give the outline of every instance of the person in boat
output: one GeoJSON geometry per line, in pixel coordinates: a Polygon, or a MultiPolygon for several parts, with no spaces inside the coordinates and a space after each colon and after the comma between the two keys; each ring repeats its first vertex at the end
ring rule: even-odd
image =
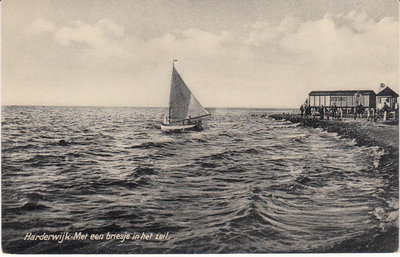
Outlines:
{"type": "Polygon", "coordinates": [[[186,125],[191,125],[192,123],[191,116],[189,116],[188,119],[186,119],[182,120],[182,125],[185,125],[185,121],[186,121],[186,125]]]}
{"type": "Polygon", "coordinates": [[[169,116],[164,116],[164,124],[169,124],[169,116]]]}
{"type": "Polygon", "coordinates": [[[195,129],[199,131],[203,129],[202,124],[202,122],[199,118],[197,121],[196,119],[195,125],[195,129]]]}

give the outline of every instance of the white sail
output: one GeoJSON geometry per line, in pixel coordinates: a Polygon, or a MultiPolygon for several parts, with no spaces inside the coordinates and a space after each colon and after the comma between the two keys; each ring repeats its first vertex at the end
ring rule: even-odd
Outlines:
{"type": "Polygon", "coordinates": [[[169,105],[169,117],[171,121],[181,121],[189,118],[196,118],[210,115],[208,111],[204,109],[202,105],[198,101],[191,92],[177,71],[173,65],[173,68],[171,82],[171,87],[169,105]]]}

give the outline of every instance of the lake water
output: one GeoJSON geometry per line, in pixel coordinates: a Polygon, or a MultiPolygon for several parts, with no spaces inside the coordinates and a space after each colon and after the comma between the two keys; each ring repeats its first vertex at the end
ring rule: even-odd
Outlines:
{"type": "Polygon", "coordinates": [[[158,123],[166,112],[164,108],[41,107],[7,106],[2,108],[2,225],[3,251],[15,253],[223,253],[306,252],[325,251],[344,241],[354,238],[370,237],[392,223],[398,209],[397,188],[389,187],[389,181],[377,169],[382,150],[377,147],[356,146],[355,142],[321,130],[301,127],[291,123],[273,120],[262,116],[277,110],[225,109],[211,109],[212,116],[205,122],[205,131],[174,134],[161,133],[158,123]],[[65,239],[62,243],[52,240],[44,240],[43,235],[63,235],[67,232],[87,234],[88,238],[65,239]],[[131,238],[124,240],[106,238],[107,234],[129,234],[131,238]],[[43,236],[29,241],[29,236],[43,236]],[[59,140],[65,140],[68,144],[60,145],[59,140]]]}

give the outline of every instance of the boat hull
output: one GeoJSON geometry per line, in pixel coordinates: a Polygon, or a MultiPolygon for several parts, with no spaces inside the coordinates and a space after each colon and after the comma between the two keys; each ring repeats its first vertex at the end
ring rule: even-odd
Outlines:
{"type": "Polygon", "coordinates": [[[175,132],[192,131],[200,130],[202,129],[195,125],[197,124],[186,124],[182,125],[174,124],[161,124],[161,130],[165,132],[175,132]]]}

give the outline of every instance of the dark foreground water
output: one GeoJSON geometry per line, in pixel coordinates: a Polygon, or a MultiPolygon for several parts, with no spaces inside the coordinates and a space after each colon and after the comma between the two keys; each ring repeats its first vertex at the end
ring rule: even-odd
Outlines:
{"type": "Polygon", "coordinates": [[[356,146],[353,141],[340,138],[335,134],[251,115],[261,110],[213,110],[205,131],[177,134],[163,134],[158,127],[165,109],[153,108],[46,107],[2,107],[2,235],[3,251],[15,253],[235,253],[278,252],[324,252],[350,239],[369,239],[392,224],[397,217],[398,204],[397,191],[377,167],[383,151],[377,147],[356,146]],[[120,234],[120,239],[110,238],[110,234],[120,234]],[[60,145],[59,140],[65,140],[68,145],[60,145]]]}

